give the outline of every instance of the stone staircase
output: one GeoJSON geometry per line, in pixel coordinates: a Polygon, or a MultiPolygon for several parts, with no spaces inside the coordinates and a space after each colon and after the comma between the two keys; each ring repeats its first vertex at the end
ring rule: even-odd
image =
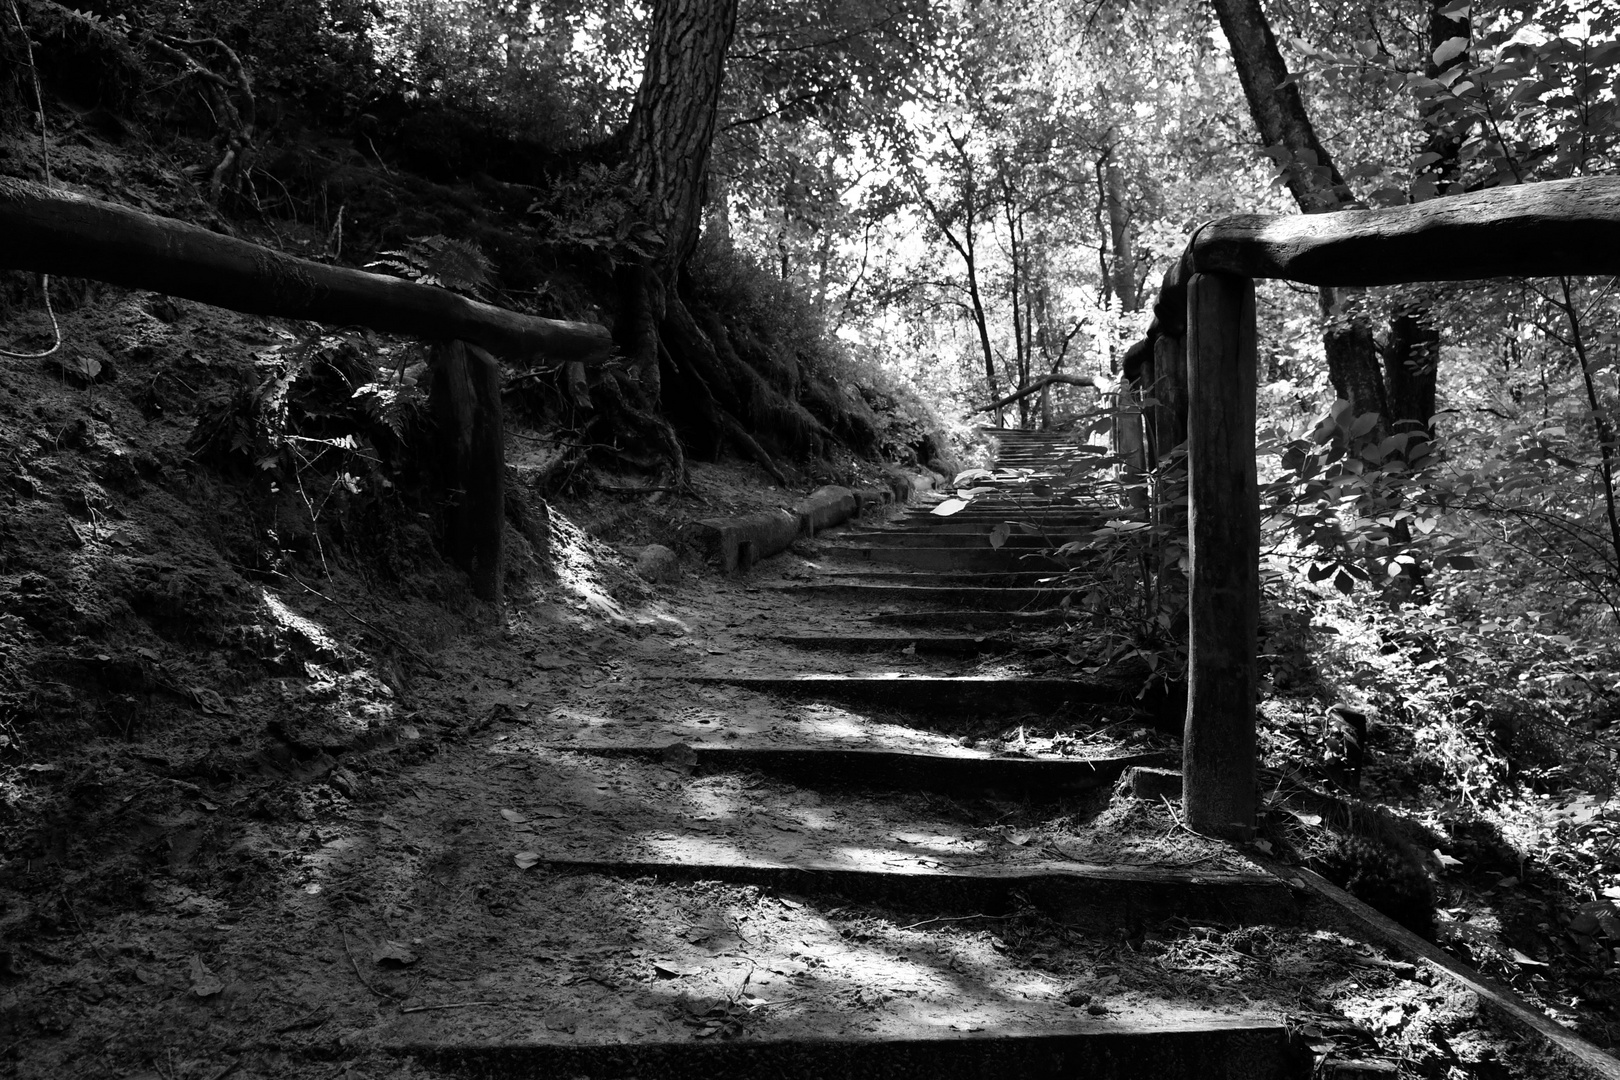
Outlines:
{"type": "Polygon", "coordinates": [[[1192,836],[1128,843],[1110,831],[1134,813],[1114,787],[1127,768],[1169,763],[1166,744],[1070,740],[1064,731],[1133,729],[1132,689],[1031,669],[1020,651],[1063,619],[1064,573],[1085,560],[1054,558],[1050,548],[1118,514],[1098,497],[1055,494],[1051,485],[1091,451],[1055,434],[999,431],[996,489],[950,517],[932,513],[939,497],[819,538],[809,555],[787,556],[719,589],[715,604],[733,632],[693,661],[598,699],[564,740],[553,723],[511,736],[481,782],[491,805],[523,806],[570,790],[613,823],[589,841],[531,819],[520,839],[536,866],[533,890],[511,901],[505,923],[554,928],[522,946],[534,959],[480,984],[479,995],[532,1003],[519,1011],[421,1011],[401,1018],[382,1041],[390,1050],[455,1075],[618,1078],[869,1077],[1306,1078],[1313,1064],[1273,1003],[1237,1000],[1213,977],[1136,978],[1137,948],[1162,956],[1253,927],[1286,934],[1302,915],[1289,888],[1227,847],[1192,836]],[[990,533],[1009,518],[1038,528],[992,547],[990,533]],[[637,697],[688,703],[634,721],[637,697]],[[592,889],[613,896],[614,917],[580,904],[592,889]],[[983,732],[1017,730],[1014,747],[987,748],[983,732]],[[704,931],[671,935],[670,911],[704,931]],[[621,957],[595,969],[579,956],[621,957]],[[571,956],[568,980],[553,958],[571,956]]]}

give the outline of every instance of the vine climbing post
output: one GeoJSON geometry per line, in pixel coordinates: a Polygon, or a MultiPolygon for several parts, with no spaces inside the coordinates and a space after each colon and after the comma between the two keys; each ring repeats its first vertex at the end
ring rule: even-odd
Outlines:
{"type": "Polygon", "coordinates": [[[1189,399],[1190,633],[1187,710],[1184,743],[1184,807],[1189,826],[1202,833],[1244,840],[1252,838],[1255,819],[1255,703],[1257,684],[1259,517],[1255,451],[1257,358],[1254,286],[1251,278],[1225,274],[1194,274],[1188,286],[1186,337],[1189,399]]]}

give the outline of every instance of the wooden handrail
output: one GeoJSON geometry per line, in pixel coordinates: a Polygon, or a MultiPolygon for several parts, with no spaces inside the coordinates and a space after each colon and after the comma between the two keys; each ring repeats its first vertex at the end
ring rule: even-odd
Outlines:
{"type": "Polygon", "coordinates": [[[1196,830],[1239,838],[1251,835],[1254,822],[1254,704],[1259,547],[1254,435],[1257,355],[1252,279],[1273,277],[1317,286],[1358,287],[1513,276],[1620,274],[1620,178],[1580,178],[1472,192],[1401,207],[1305,215],[1225,217],[1202,226],[1164,277],[1146,336],[1125,353],[1124,378],[1159,401],[1153,421],[1161,449],[1174,444],[1185,430],[1188,449],[1191,550],[1188,703],[1183,751],[1184,799],[1187,822],[1196,830]],[[1183,372],[1192,382],[1186,399],[1177,396],[1183,372]]]}
{"type": "Polygon", "coordinates": [[[367,326],[376,330],[433,339],[469,341],[512,360],[605,360],[613,345],[608,331],[600,325],[529,316],[469,299],[449,291],[388,276],[303,259],[190,224],[14,178],[0,177],[0,268],[96,279],[120,286],[155,291],[252,314],[367,326]]]}
{"type": "Polygon", "coordinates": [[[1211,222],[1196,233],[1188,250],[1191,271],[1289,280],[1311,285],[1347,287],[1520,276],[1620,274],[1620,178],[1590,177],[1482,190],[1400,207],[1285,216],[1238,215],[1211,222]]]}

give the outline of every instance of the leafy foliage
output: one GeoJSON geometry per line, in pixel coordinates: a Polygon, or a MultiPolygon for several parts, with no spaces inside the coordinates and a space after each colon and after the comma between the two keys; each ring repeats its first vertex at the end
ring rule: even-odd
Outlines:
{"type": "Polygon", "coordinates": [[[592,265],[607,274],[622,266],[639,264],[657,256],[665,241],[646,218],[643,195],[632,185],[628,165],[612,166],[586,162],[576,172],[553,184],[527,211],[542,225],[542,245],[562,256],[592,265]]]}
{"type": "Polygon", "coordinates": [[[477,299],[487,298],[493,286],[493,263],[475,244],[439,235],[412,238],[406,248],[381,252],[378,259],[368,264],[368,269],[383,269],[418,283],[442,288],[477,299]]]}
{"type": "Polygon", "coordinates": [[[393,365],[363,337],[314,333],[258,356],[259,379],[209,409],[199,419],[188,443],[194,454],[225,467],[251,470],[262,481],[271,503],[286,492],[296,499],[320,559],[326,562],[320,529],[348,516],[358,496],[378,497],[396,487],[395,480],[410,464],[406,449],[424,425],[427,401],[425,390],[426,363],[404,351],[393,365]]]}

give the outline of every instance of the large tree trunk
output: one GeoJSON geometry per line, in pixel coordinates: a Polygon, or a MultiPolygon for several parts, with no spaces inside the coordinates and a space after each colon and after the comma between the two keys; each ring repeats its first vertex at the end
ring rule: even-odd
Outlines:
{"type": "MultiPolygon", "coordinates": [[[[1303,213],[1334,212],[1347,200],[1350,191],[1315,133],[1295,80],[1291,79],[1273,33],[1258,0],[1214,0],[1257,131],[1267,147],[1281,147],[1290,155],[1286,183],[1303,213]]],[[[1323,334],[1330,379],[1339,396],[1351,402],[1356,413],[1374,412],[1385,416],[1384,387],[1371,328],[1353,310],[1353,290],[1322,288],[1320,306],[1328,324],[1323,334]]]]}
{"type": "Polygon", "coordinates": [[[620,339],[652,405],[659,404],[658,326],[669,304],[678,304],[679,271],[696,246],[701,221],[707,172],[727,51],[737,22],[738,0],[655,0],[647,59],[629,123],[629,157],[636,185],[647,196],[647,210],[665,242],[659,256],[627,275],[626,323],[620,339]]]}

